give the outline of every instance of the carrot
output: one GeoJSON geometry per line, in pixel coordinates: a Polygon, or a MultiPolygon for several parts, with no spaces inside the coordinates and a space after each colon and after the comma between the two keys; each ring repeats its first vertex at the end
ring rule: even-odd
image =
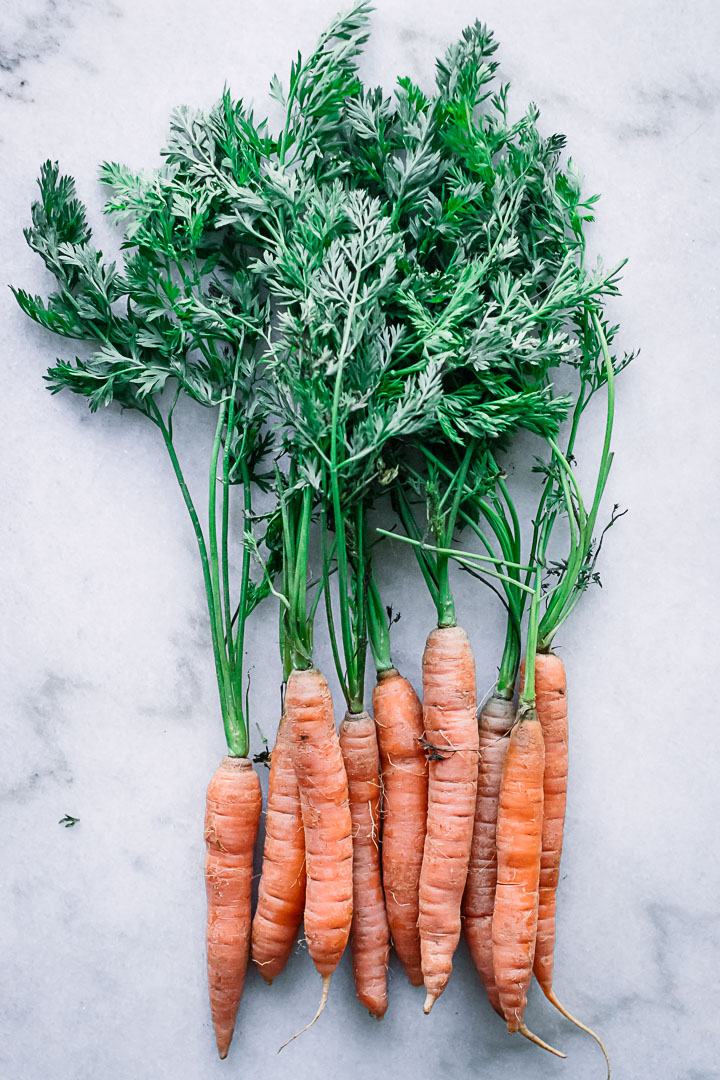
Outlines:
{"type": "Polygon", "coordinates": [[[205,873],[208,903],[207,926],[207,954],[210,1000],[219,1056],[225,1059],[232,1039],[234,1023],[243,989],[250,944],[251,894],[253,851],[262,805],[262,798],[259,780],[248,759],[226,756],[211,779],[207,792],[204,838],[207,846],[205,873]]]}
{"type": "Polygon", "coordinates": [[[256,912],[252,924],[251,956],[268,985],[283,971],[297,938],[302,920],[306,886],[305,847],[299,792],[291,757],[289,724],[283,712],[272,753],[267,804],[265,845],[256,912]]]}
{"type": "Polygon", "coordinates": [[[349,936],[353,909],[352,844],[352,825],[349,804],[347,778],[334,722],[332,698],[324,676],[315,667],[304,670],[293,670],[287,682],[285,708],[290,730],[291,755],[299,791],[305,842],[307,886],[304,918],[306,939],[310,955],[323,981],[323,991],[318,1016],[326,1003],[330,979],[345,949],[349,936]]]}
{"type": "Polygon", "coordinates": [[[359,713],[347,712],[340,730],[340,745],[348,779],[353,845],[353,911],[350,938],[355,986],[359,1000],[379,1021],[387,1011],[387,970],[389,950],[389,929],[381,874],[379,834],[380,783],[378,746],[374,720],[364,711],[359,713]]]}
{"type": "Polygon", "coordinates": [[[535,659],[536,709],[543,735],[545,749],[544,788],[544,805],[537,936],[533,972],[545,995],[552,991],[555,927],[556,897],[562,848],[567,789],[568,751],[566,680],[562,661],[557,655],[537,653],[535,659]]]}
{"type": "Polygon", "coordinates": [[[519,1032],[558,1056],[564,1056],[528,1031],[523,1018],[532,971],[537,927],[539,877],[542,840],[544,748],[542,733],[535,709],[523,703],[518,712],[518,719],[511,732],[503,770],[496,831],[497,853],[497,881],[492,928],[494,973],[500,1004],[510,1033],[519,1032]]]}
{"type": "Polygon", "coordinates": [[[481,710],[479,725],[479,760],[477,796],[469,870],[462,904],[463,932],[477,970],[485,986],[490,1003],[499,1015],[503,1015],[494,975],[493,960],[492,926],[497,876],[496,831],[499,797],[504,763],[509,743],[508,735],[516,712],[512,701],[493,694],[481,710]]]}
{"type": "Polygon", "coordinates": [[[467,876],[472,837],[477,784],[478,727],[476,717],[475,665],[467,636],[458,626],[442,626],[433,630],[428,637],[423,658],[424,721],[426,739],[429,749],[428,816],[419,891],[419,925],[423,976],[426,989],[425,1014],[429,1013],[434,1002],[445,989],[452,969],[452,958],[461,933],[461,903],[467,876]]]}
{"type": "Polygon", "coordinates": [[[387,915],[394,947],[413,986],[423,985],[418,924],[419,908],[419,885],[427,820],[428,764],[421,743],[423,732],[422,706],[410,682],[394,668],[378,671],[378,681],[373,693],[373,706],[382,766],[383,806],[382,866],[387,915]]]}
{"type": "Polygon", "coordinates": [[[545,996],[568,1020],[592,1036],[598,1043],[606,1059],[609,1077],[610,1064],[606,1048],[597,1034],[571,1014],[559,1001],[553,990],[553,975],[556,926],[556,900],[563,840],[567,788],[568,758],[567,688],[563,661],[554,652],[535,654],[535,675],[536,709],[543,734],[545,750],[544,786],[544,807],[539,892],[538,922],[533,972],[545,996]]]}

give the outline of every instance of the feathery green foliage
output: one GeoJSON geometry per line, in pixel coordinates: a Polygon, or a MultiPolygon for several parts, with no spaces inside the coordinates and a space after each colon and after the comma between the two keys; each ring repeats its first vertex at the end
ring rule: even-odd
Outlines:
{"type": "Polygon", "coordinates": [[[49,162],[41,168],[39,201],[34,204],[26,238],[56,279],[57,290],[46,300],[13,290],[23,310],[39,324],[63,336],[90,344],[89,357],[57,361],[46,377],[52,393],[67,389],[86,398],[92,411],[114,402],[143,414],[160,430],[193,525],[203,568],[223,718],[230,752],[246,754],[248,735],[242,702],[242,645],[246,618],[269,590],[268,581],[252,582],[249,551],[243,551],[239,602],[234,619],[231,608],[228,540],[230,486],[242,484],[247,530],[252,528],[250,484],[264,482],[260,469],[269,447],[262,402],[257,390],[259,346],[269,312],[253,278],[241,263],[232,262],[211,237],[215,226],[208,194],[191,188],[178,165],[140,176],[119,165],[103,165],[100,179],[112,189],[105,209],[124,225],[122,273],[93,247],[91,232],[71,178],[61,176],[57,165],[49,162]],[[173,444],[173,419],[180,393],[217,412],[217,430],[211,453],[210,520],[205,535],[173,444]],[[220,535],[218,539],[217,490],[221,494],[220,535]]]}
{"type": "MultiPolygon", "coordinates": [[[[503,694],[515,683],[524,603],[536,590],[537,566],[555,580],[539,623],[539,647],[545,648],[593,579],[601,540],[593,535],[609,467],[614,377],[631,358],[611,358],[608,349],[616,332],[602,315],[604,302],[617,294],[620,267],[586,266],[584,225],[593,219],[596,196],[584,197],[576,166],[562,161],[564,138],[541,135],[536,106],[511,119],[508,86],[498,82],[497,43],[487,27],[475,22],[437,63],[435,92],[427,96],[409,78],[399,77],[392,98],[362,85],[356,68],[368,34],[369,4],[363,0],[332,22],[308,57],[292,63],[286,90],[275,76],[269,90],[284,111],[278,135],[226,88],[211,110],[174,109],[162,167],[142,174],[116,163],[103,164],[100,177],[109,190],[106,211],[124,231],[120,266],[98,252],[72,180],[46,162],[26,238],[56,280],[55,290],[46,299],[13,289],[22,310],[47,330],[86,343],[82,356],[56,362],[46,375],[51,392],[68,389],[87,398],[92,411],[114,402],[144,414],[161,432],[195,530],[203,569],[223,715],[231,751],[248,751],[241,682],[245,621],[270,591],[280,597],[284,670],[312,664],[314,616],[324,592],[335,660],[349,708],[362,709],[371,562],[366,527],[367,507],[389,489],[444,626],[456,619],[448,569],[457,529],[471,528],[487,553],[479,559],[508,607],[508,632],[501,674],[503,694]],[[210,454],[209,529],[202,528],[174,448],[173,419],[180,395],[216,413],[216,432],[210,454]],[[544,440],[543,487],[526,564],[521,559],[520,524],[498,461],[521,428],[544,440]],[[598,391],[608,388],[608,430],[594,498],[586,511],[572,469],[580,419],[598,391]],[[231,487],[241,487],[244,514],[239,602],[231,606],[229,508],[231,487]],[[278,506],[266,516],[261,544],[252,504],[252,487],[274,490],[278,506]],[[549,563],[549,539],[558,518],[568,521],[568,558],[549,563]],[[323,573],[309,582],[309,550],[319,522],[323,573]],[[561,366],[577,373],[577,394],[557,393],[553,378],[561,366]],[[330,590],[335,573],[341,626],[336,634],[330,590]],[[417,499],[424,501],[427,532],[414,516],[417,499]],[[264,568],[257,581],[250,574],[253,556],[264,568]],[[565,454],[557,441],[569,416],[565,454]]],[[[376,587],[369,606],[377,630],[382,609],[376,587]]]]}

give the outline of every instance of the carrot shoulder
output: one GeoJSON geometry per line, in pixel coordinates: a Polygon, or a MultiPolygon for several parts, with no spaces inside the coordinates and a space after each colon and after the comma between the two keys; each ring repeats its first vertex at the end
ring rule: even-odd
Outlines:
{"type": "Polygon", "coordinates": [[[481,710],[479,725],[479,755],[478,784],[470,862],[462,907],[464,935],[477,970],[484,984],[490,1002],[495,1011],[502,1015],[499,996],[495,982],[493,962],[492,927],[497,875],[496,832],[498,808],[504,761],[509,744],[508,735],[516,712],[511,700],[492,695],[481,710]]]}
{"type": "Polygon", "coordinates": [[[538,914],[538,892],[542,838],[544,749],[542,732],[534,709],[527,709],[512,729],[503,770],[496,833],[497,855],[497,882],[492,927],[494,974],[501,1007],[510,1033],[522,1030],[528,988],[532,974],[538,914]]]}
{"type": "Polygon", "coordinates": [[[387,915],[394,947],[412,985],[419,987],[423,982],[418,924],[419,910],[419,886],[427,822],[428,764],[422,744],[423,728],[422,706],[410,682],[392,668],[378,673],[378,682],[373,693],[373,706],[381,759],[383,796],[382,867],[387,915]]]}
{"type": "Polygon", "coordinates": [[[316,668],[291,672],[287,683],[285,708],[290,728],[292,761],[298,784],[303,821],[306,857],[305,937],[310,955],[325,984],[335,969],[346,947],[350,931],[353,903],[352,858],[352,826],[349,804],[347,778],[334,722],[333,703],[326,680],[316,668]]]}
{"type": "Polygon", "coordinates": [[[272,753],[267,802],[265,843],[257,906],[252,925],[251,957],[268,984],[283,970],[296,942],[303,916],[306,883],[305,864],[305,845],[299,792],[291,757],[290,732],[287,717],[283,713],[272,753]]]}
{"type": "Polygon", "coordinates": [[[435,628],[429,635],[423,658],[423,684],[425,739],[429,745],[428,815],[419,893],[419,923],[423,974],[426,991],[424,1010],[427,1014],[446,986],[452,969],[452,958],[461,933],[461,903],[467,876],[473,829],[477,782],[478,729],[476,715],[475,665],[467,636],[459,626],[435,628]]]}
{"type": "Polygon", "coordinates": [[[380,861],[380,784],[379,759],[375,723],[364,710],[360,713],[347,713],[340,729],[340,745],[347,773],[352,824],[353,856],[353,911],[350,938],[355,986],[359,1001],[378,1019],[382,1019],[387,1009],[387,972],[389,948],[389,929],[385,906],[380,861]]]}
{"type": "Polygon", "coordinates": [[[248,759],[226,756],[212,778],[207,791],[205,826],[204,834],[207,848],[205,871],[208,904],[207,923],[207,955],[210,1002],[219,1055],[225,1059],[232,1039],[235,1019],[243,988],[250,946],[251,892],[254,846],[262,805],[262,798],[259,780],[248,759]]]}

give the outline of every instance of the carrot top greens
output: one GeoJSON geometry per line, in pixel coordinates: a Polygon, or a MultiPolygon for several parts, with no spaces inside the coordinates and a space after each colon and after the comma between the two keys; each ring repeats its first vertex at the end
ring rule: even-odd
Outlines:
{"type": "Polygon", "coordinates": [[[201,558],[224,727],[230,752],[243,756],[248,750],[248,726],[242,699],[242,663],[245,622],[269,589],[268,579],[252,580],[248,552],[243,553],[238,596],[233,606],[230,581],[229,512],[232,487],[241,487],[246,528],[253,529],[251,485],[267,483],[260,466],[268,447],[264,406],[258,393],[257,373],[266,309],[250,276],[218,247],[210,256],[204,250],[214,223],[206,199],[192,194],[180,169],[173,167],[140,176],[119,165],[104,165],[100,177],[113,190],[105,210],[125,224],[122,270],[93,247],[91,231],[71,178],[61,176],[57,165],[47,162],[40,173],[40,199],[32,205],[32,223],[25,236],[56,279],[56,290],[45,300],[19,289],[13,290],[22,308],[34,320],[57,334],[90,344],[90,355],[70,363],[59,359],[46,377],[52,393],[67,389],[86,398],[92,411],[115,402],[144,415],[160,432],[192,522],[201,558]],[[216,413],[216,430],[209,456],[209,518],[203,529],[179,460],[174,439],[174,411],[181,394],[216,413]]]}
{"type": "Polygon", "coordinates": [[[367,511],[388,492],[436,607],[440,626],[454,625],[456,614],[449,572],[451,557],[492,585],[507,607],[508,623],[497,693],[512,696],[521,652],[521,622],[531,596],[539,650],[546,650],[596,573],[598,514],[610,467],[615,374],[628,362],[609,356],[615,330],[603,315],[604,301],[617,294],[619,269],[586,264],[584,228],[598,197],[583,197],[576,167],[561,162],[564,138],[540,134],[536,106],[511,120],[507,84],[498,83],[497,44],[488,28],[476,22],[439,60],[432,95],[400,77],[391,97],[362,85],[356,67],[368,34],[369,3],[362,2],[332,22],[309,57],[293,62],[286,90],[274,76],[270,92],[284,110],[278,133],[226,89],[211,110],[175,109],[162,167],[143,174],[111,162],[102,166],[99,179],[110,189],[106,210],[123,229],[121,265],[108,261],[97,251],[73,182],[49,162],[43,166],[27,238],[56,280],[56,289],[46,300],[15,288],[21,308],[43,327],[91,346],[80,358],[57,361],[47,375],[49,388],[82,394],[93,411],[112,402],[141,413],[159,430],[191,519],[201,560],[223,719],[231,753],[248,753],[248,722],[243,702],[242,667],[246,619],[270,591],[280,598],[283,670],[312,666],[315,613],[323,593],[335,663],[349,710],[362,710],[369,613],[377,661],[390,664],[379,593],[372,587],[367,511]],[[215,433],[209,451],[208,521],[203,527],[175,449],[174,415],[181,394],[215,414],[215,433]],[[516,433],[523,428],[541,440],[543,485],[527,553],[502,463],[516,433]],[[607,426],[594,494],[584,502],[573,469],[579,421],[599,389],[607,388],[607,426]],[[233,487],[243,502],[239,581],[231,581],[230,503],[233,487]],[[568,557],[553,563],[551,537],[559,518],[568,521],[568,557]],[[553,373],[562,366],[578,375],[577,394],[557,393],[553,373]],[[485,554],[461,553],[454,538],[471,530],[485,554]],[[273,492],[275,505],[261,518],[252,509],[256,491],[273,492]],[[310,552],[318,534],[320,570],[310,579],[310,552]],[[546,590],[542,614],[537,593],[538,573],[546,590]],[[254,555],[263,567],[255,579],[250,572],[254,555]]]}

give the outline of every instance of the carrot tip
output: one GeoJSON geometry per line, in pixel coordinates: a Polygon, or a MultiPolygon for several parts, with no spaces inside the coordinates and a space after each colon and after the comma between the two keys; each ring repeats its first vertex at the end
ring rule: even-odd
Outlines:
{"type": "Polygon", "coordinates": [[[312,1020],[308,1024],[289,1039],[277,1050],[278,1055],[287,1045],[314,1025],[323,1011],[327,1002],[328,998],[331,975],[322,976],[322,993],[320,1003],[316,1013],[312,1020]]]}
{"type": "Polygon", "coordinates": [[[543,991],[548,999],[563,1016],[580,1029],[586,1032],[598,1043],[605,1058],[607,1066],[607,1080],[610,1080],[611,1074],[611,1069],[609,1057],[603,1042],[595,1032],[587,1026],[578,1020],[559,1002],[552,989],[545,989],[543,986],[543,991]]]}
{"type": "Polygon", "coordinates": [[[523,1022],[517,1030],[526,1038],[530,1041],[549,1052],[558,1057],[564,1059],[566,1058],[566,1054],[554,1048],[545,1042],[529,1030],[523,1022]]]}
{"type": "Polygon", "coordinates": [[[217,1039],[217,1046],[219,1058],[223,1060],[227,1058],[229,1052],[230,1044],[232,1040],[232,1032],[229,1038],[225,1037],[221,1039],[217,1039]]]}
{"type": "Polygon", "coordinates": [[[425,1002],[423,1006],[423,1011],[425,1015],[429,1015],[432,1009],[434,1003],[438,995],[428,992],[425,1002]]]}

